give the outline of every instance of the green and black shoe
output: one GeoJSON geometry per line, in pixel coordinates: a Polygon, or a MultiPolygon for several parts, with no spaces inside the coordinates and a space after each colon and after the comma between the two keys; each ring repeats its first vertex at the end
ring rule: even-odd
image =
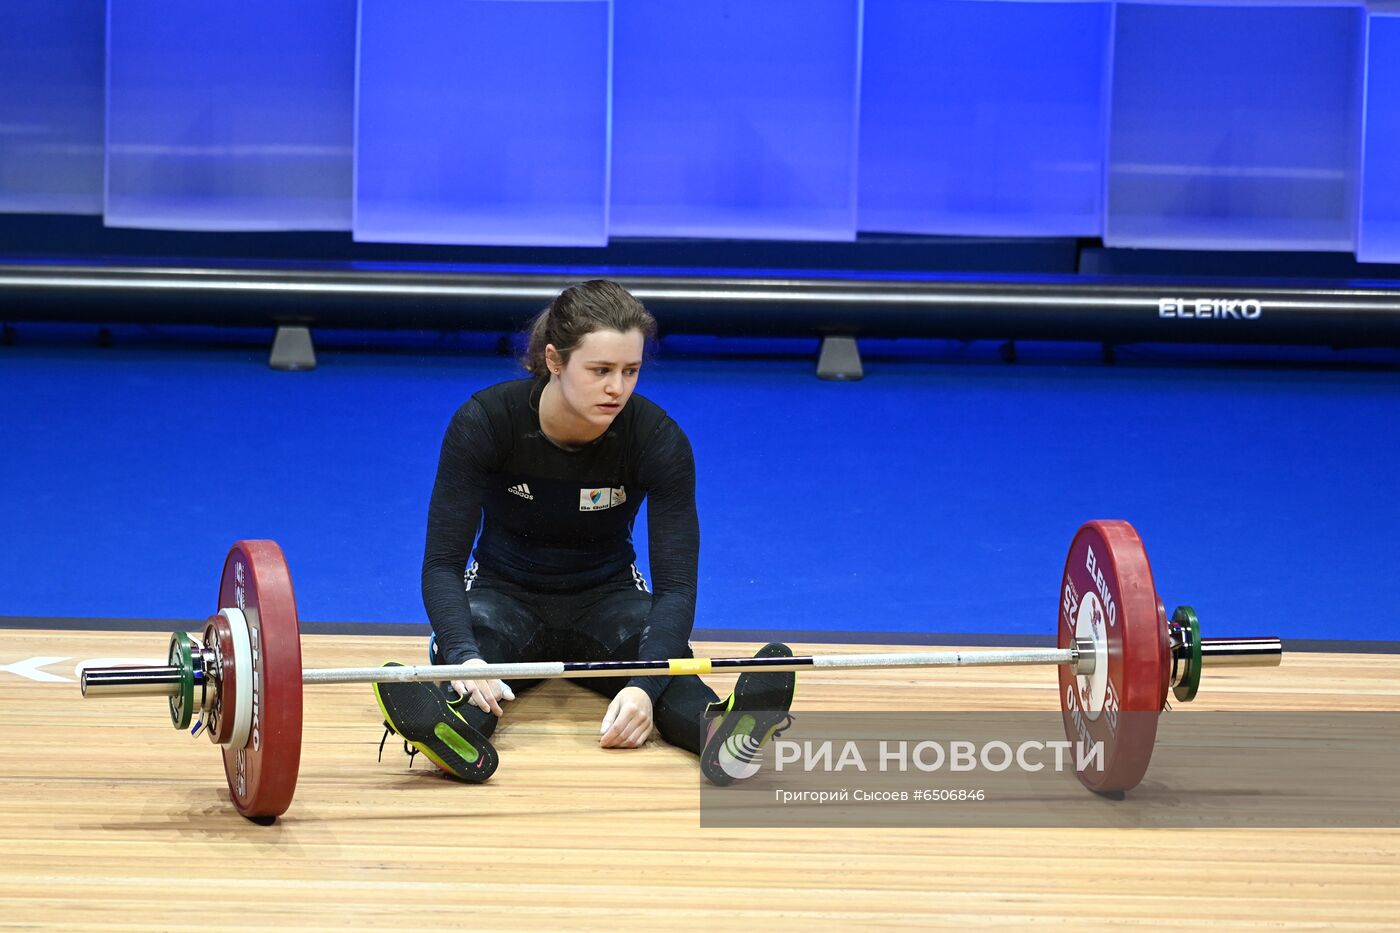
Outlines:
{"type": "MultiPolygon", "coordinates": [[[[499,764],[497,753],[490,741],[460,715],[435,684],[420,682],[388,682],[373,684],[377,702],[383,714],[386,730],[402,737],[411,758],[420,751],[443,771],[465,782],[482,783],[492,776],[499,764]]],[[[386,662],[385,667],[402,666],[399,662],[386,662]]]]}
{"type": "MultiPolygon", "coordinates": [[[[744,673],[739,676],[733,692],[727,699],[710,705],[706,715],[711,717],[708,736],[700,758],[702,773],[712,783],[722,786],[753,776],[760,768],[763,747],[791,724],[793,718],[788,714],[795,692],[796,672],[774,672],[770,673],[744,673]]],[[[792,650],[782,643],[768,643],[754,657],[792,657],[792,650]]]]}

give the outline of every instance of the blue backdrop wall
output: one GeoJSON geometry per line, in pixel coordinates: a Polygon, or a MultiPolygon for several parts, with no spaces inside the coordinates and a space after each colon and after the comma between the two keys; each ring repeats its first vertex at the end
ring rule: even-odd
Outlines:
{"type": "Polygon", "coordinates": [[[267,0],[13,0],[0,9],[0,211],[103,214],[112,226],[215,230],[349,230],[362,241],[520,245],[598,245],[617,235],[849,240],[864,232],[1100,237],[1110,246],[1348,251],[1367,261],[1400,261],[1400,5],[1359,0],[1149,3],[1084,0],[311,0],[290,4],[267,0]]]}

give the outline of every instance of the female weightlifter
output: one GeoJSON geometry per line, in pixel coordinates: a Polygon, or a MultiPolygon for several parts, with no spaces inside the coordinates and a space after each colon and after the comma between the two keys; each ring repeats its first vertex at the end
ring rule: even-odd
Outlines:
{"type": "MultiPolygon", "coordinates": [[[[539,661],[633,661],[689,657],[696,596],[699,536],[693,454],[685,433],[659,406],[635,392],[646,344],[655,337],[656,321],[640,302],[614,281],[594,280],[565,289],[532,324],[524,365],[530,377],[494,385],[473,395],[453,416],[444,438],[428,516],[421,589],[433,632],[429,653],[434,663],[458,665],[539,661]],[[647,499],[652,589],[638,570],[631,532],[642,500],[647,499]]],[[[697,676],[580,679],[580,683],[610,699],[600,726],[599,744],[605,748],[637,748],[656,730],[668,742],[698,754],[706,778],[723,785],[756,772],[758,749],[786,724],[796,682],[793,673],[745,673],[724,702],[697,676]]],[[[508,702],[534,682],[477,679],[443,685],[412,683],[374,685],[387,727],[449,774],[476,783],[490,778],[499,761],[489,739],[508,702]]],[[[760,650],[759,657],[791,656],[790,648],[774,642],[760,650]]]]}

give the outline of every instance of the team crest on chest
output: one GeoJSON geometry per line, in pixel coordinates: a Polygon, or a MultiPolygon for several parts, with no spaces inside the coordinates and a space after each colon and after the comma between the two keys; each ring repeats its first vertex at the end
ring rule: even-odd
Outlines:
{"type": "Polygon", "coordinates": [[[617,487],[613,488],[586,488],[580,490],[579,511],[591,511],[602,510],[622,505],[626,502],[626,492],[624,487],[617,487]]]}

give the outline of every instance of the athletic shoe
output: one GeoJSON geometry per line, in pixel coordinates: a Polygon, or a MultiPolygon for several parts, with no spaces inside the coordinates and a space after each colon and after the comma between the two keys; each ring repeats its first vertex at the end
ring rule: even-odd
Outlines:
{"type": "MultiPolygon", "coordinates": [[[[437,685],[425,682],[386,682],[373,684],[375,696],[384,718],[386,740],[390,732],[403,737],[411,762],[419,751],[445,772],[461,780],[473,783],[485,782],[495,771],[500,761],[491,742],[457,712],[437,685]]],[[[404,666],[397,662],[386,662],[385,667],[404,666]]],[[[382,756],[383,740],[379,748],[382,756]]]]}
{"type": "MultiPolygon", "coordinates": [[[[710,705],[705,715],[711,718],[707,739],[700,758],[702,773],[712,783],[722,786],[751,777],[759,771],[763,746],[781,734],[793,721],[788,713],[795,693],[796,676],[795,672],[741,673],[729,698],[710,705]]],[[[758,651],[755,657],[792,657],[792,650],[781,643],[770,643],[758,651]]]]}

